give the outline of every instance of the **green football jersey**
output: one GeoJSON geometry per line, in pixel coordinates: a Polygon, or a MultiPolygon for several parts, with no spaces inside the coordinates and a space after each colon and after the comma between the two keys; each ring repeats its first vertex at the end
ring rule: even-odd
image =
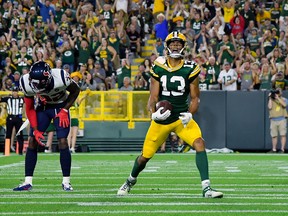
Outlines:
{"type": "Polygon", "coordinates": [[[163,100],[167,100],[172,104],[173,108],[170,116],[166,120],[162,121],[156,121],[157,123],[162,124],[169,124],[179,119],[179,113],[188,111],[188,96],[190,92],[190,83],[194,81],[198,76],[200,72],[200,68],[199,65],[192,61],[186,61],[182,60],[180,64],[175,67],[171,67],[168,63],[165,57],[161,56],[155,60],[150,72],[151,76],[159,82],[160,84],[159,101],[163,100]]]}

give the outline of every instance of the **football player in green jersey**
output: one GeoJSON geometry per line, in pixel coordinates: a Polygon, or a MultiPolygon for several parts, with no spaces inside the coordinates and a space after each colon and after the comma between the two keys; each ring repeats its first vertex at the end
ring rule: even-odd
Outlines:
{"type": "Polygon", "coordinates": [[[146,135],[143,147],[142,154],[136,158],[131,174],[122,186],[118,190],[118,195],[127,195],[132,187],[136,184],[137,177],[141,171],[145,168],[146,164],[154,155],[163,142],[166,140],[168,135],[172,132],[176,133],[180,138],[196,150],[196,164],[199,171],[202,183],[203,197],[208,198],[219,198],[223,197],[223,193],[212,189],[210,186],[207,155],[205,149],[205,144],[198,124],[193,119],[191,115],[197,111],[199,103],[199,86],[198,76],[200,72],[199,66],[194,61],[186,61],[183,59],[186,46],[186,37],[181,33],[174,31],[167,36],[165,43],[166,56],[161,56],[156,59],[150,71],[151,75],[150,96],[148,102],[148,107],[151,113],[151,124],[146,135]],[[167,100],[172,104],[173,108],[162,113],[163,108],[159,108],[156,112],[155,106],[157,102],[162,100],[167,100]],[[188,105],[188,96],[192,97],[188,105]]]}

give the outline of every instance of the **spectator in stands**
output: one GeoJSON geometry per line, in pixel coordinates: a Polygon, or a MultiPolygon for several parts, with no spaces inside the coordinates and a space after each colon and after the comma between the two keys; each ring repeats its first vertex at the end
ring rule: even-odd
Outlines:
{"type": "Polygon", "coordinates": [[[111,76],[112,74],[112,63],[115,59],[117,55],[117,53],[115,49],[111,46],[108,44],[108,40],[106,38],[102,38],[101,44],[97,49],[95,53],[95,56],[98,56],[100,62],[103,66],[108,76],[111,76]]]}
{"type": "MultiPolygon", "coordinates": [[[[113,62],[112,61],[114,69],[117,70],[120,66],[120,59],[119,55],[120,51],[120,39],[117,34],[116,36],[116,31],[114,29],[110,29],[110,31],[108,39],[108,44],[114,48],[116,52],[117,53],[115,58],[113,62]]],[[[124,33],[118,33],[121,35],[124,33]]]]}
{"type": "Polygon", "coordinates": [[[135,31],[139,34],[140,39],[140,43],[145,36],[144,29],[144,24],[142,19],[137,17],[138,16],[133,16],[131,17],[130,18],[130,22],[128,22],[127,34],[128,33],[132,30],[129,28],[131,25],[131,24],[135,27],[135,31]]]}
{"type": "Polygon", "coordinates": [[[33,48],[32,56],[33,62],[40,61],[44,61],[44,49],[38,45],[41,45],[37,43],[33,48]]]}
{"type": "Polygon", "coordinates": [[[145,73],[148,74],[149,74],[152,67],[152,64],[150,59],[149,58],[145,58],[143,65],[144,65],[145,69],[145,73]]]}
{"type": "Polygon", "coordinates": [[[277,45],[277,39],[272,37],[272,31],[269,29],[267,29],[264,34],[261,40],[261,54],[264,56],[268,55],[269,53],[273,51],[273,50],[277,45]]]}
{"type": "Polygon", "coordinates": [[[255,90],[259,90],[260,88],[260,71],[259,66],[258,64],[254,62],[254,63],[251,64],[251,68],[254,78],[254,84],[253,89],[255,90]]]}
{"type": "Polygon", "coordinates": [[[271,15],[270,12],[265,9],[265,4],[263,4],[259,6],[256,9],[256,19],[258,28],[262,28],[261,27],[264,23],[266,19],[271,19],[271,15]]]}
{"type": "Polygon", "coordinates": [[[197,35],[200,33],[201,29],[201,25],[203,21],[201,17],[199,12],[197,11],[195,11],[192,18],[190,22],[191,22],[192,29],[194,30],[196,36],[197,35]]]}
{"type": "Polygon", "coordinates": [[[241,16],[239,11],[238,9],[235,13],[235,14],[230,21],[231,28],[231,32],[235,37],[239,32],[242,36],[245,28],[245,20],[243,16],[242,18],[242,14],[241,16]]]}
{"type": "Polygon", "coordinates": [[[62,3],[58,2],[55,4],[55,13],[54,20],[56,24],[59,24],[61,20],[62,16],[64,13],[64,8],[62,3]]]}
{"type": "Polygon", "coordinates": [[[6,78],[2,86],[2,91],[12,91],[13,85],[13,80],[11,78],[7,78],[7,80],[6,78]]]}
{"type": "Polygon", "coordinates": [[[133,91],[133,86],[131,85],[131,81],[130,77],[126,77],[128,76],[124,77],[123,82],[123,86],[118,90],[123,91],[133,91]]]}
{"type": "MultiPolygon", "coordinates": [[[[191,27],[191,22],[187,21],[189,22],[185,22],[185,28],[180,32],[184,34],[187,40],[187,49],[191,50],[192,49],[195,36],[195,32],[191,27]]],[[[206,27],[208,30],[207,26],[206,24],[206,27]]]]}
{"type": "Polygon", "coordinates": [[[152,33],[156,38],[161,38],[163,42],[165,40],[168,34],[168,26],[169,16],[170,6],[168,1],[165,1],[166,9],[165,16],[163,13],[159,13],[157,16],[157,23],[154,25],[152,33]]]}
{"type": "Polygon", "coordinates": [[[129,49],[130,45],[130,41],[129,37],[124,29],[124,21],[120,23],[118,21],[115,28],[115,30],[119,38],[120,38],[119,51],[119,58],[122,59],[126,57],[126,49],[129,49]]]}
{"type": "MultiPolygon", "coordinates": [[[[57,59],[55,62],[55,68],[62,69],[64,69],[62,63],[61,59],[57,59]]],[[[70,72],[68,71],[67,71],[68,73],[70,72]]],[[[68,67],[69,69],[69,64],[68,67]]]]}
{"type": "Polygon", "coordinates": [[[251,52],[255,53],[253,55],[255,56],[257,52],[258,49],[259,51],[261,47],[260,38],[258,35],[258,29],[255,27],[253,27],[251,31],[251,33],[246,39],[246,43],[251,51],[251,52]]]}
{"type": "Polygon", "coordinates": [[[128,31],[127,29],[127,34],[129,38],[130,42],[130,51],[135,54],[133,55],[137,58],[139,58],[141,55],[141,38],[139,32],[136,31],[136,26],[134,24],[130,24],[129,29],[128,31]]]}
{"type": "Polygon", "coordinates": [[[271,20],[270,18],[266,18],[263,24],[264,25],[261,25],[260,31],[260,35],[262,35],[266,32],[265,31],[270,29],[271,30],[276,27],[272,24],[271,25],[271,20]]]}
{"type": "Polygon", "coordinates": [[[118,1],[114,1],[116,2],[116,6],[115,7],[117,15],[116,13],[115,16],[116,17],[125,19],[126,16],[127,18],[128,12],[128,7],[129,1],[127,0],[116,0],[118,1]]]}
{"type": "Polygon", "coordinates": [[[70,66],[68,64],[64,64],[66,65],[63,65],[63,70],[64,70],[70,74],[72,74],[70,73],[74,71],[70,71],[70,66]]]}
{"type": "Polygon", "coordinates": [[[286,90],[288,89],[288,80],[286,80],[284,74],[283,70],[279,71],[272,77],[271,82],[272,80],[272,85],[273,89],[277,89],[286,90]]]}
{"type": "Polygon", "coordinates": [[[224,68],[220,73],[218,78],[218,82],[222,85],[222,90],[227,91],[233,91],[237,90],[237,83],[236,83],[238,75],[237,74],[235,70],[231,68],[231,63],[227,61],[224,63],[223,69],[224,68]]]}
{"type": "Polygon", "coordinates": [[[53,7],[49,4],[52,3],[48,0],[45,0],[45,3],[40,2],[40,0],[36,0],[37,5],[40,9],[40,14],[42,17],[44,23],[48,23],[47,22],[49,19],[51,22],[50,17],[51,15],[55,16],[55,12],[54,7],[53,7]]]}
{"type": "Polygon", "coordinates": [[[225,34],[224,29],[224,25],[221,24],[225,22],[217,16],[216,16],[208,22],[206,26],[206,28],[210,37],[209,42],[210,45],[212,49],[213,55],[215,55],[216,57],[217,47],[218,45],[221,41],[224,34],[225,34]]]}
{"type": "Polygon", "coordinates": [[[220,86],[217,80],[219,80],[218,79],[220,72],[220,66],[218,62],[216,60],[214,56],[210,56],[212,57],[209,57],[208,61],[203,65],[202,66],[205,71],[206,75],[206,78],[209,82],[208,89],[211,90],[220,90],[220,86]]]}
{"type": "Polygon", "coordinates": [[[282,52],[280,48],[274,48],[272,52],[270,52],[267,56],[268,59],[272,59],[271,58],[276,62],[274,63],[283,63],[285,61],[285,57],[282,54],[282,52]]]}
{"type": "Polygon", "coordinates": [[[164,13],[165,9],[165,2],[162,0],[154,0],[154,2],[153,13],[152,11],[154,18],[154,20],[158,19],[157,16],[162,13],[164,13]]]}
{"type": "Polygon", "coordinates": [[[93,55],[90,52],[89,45],[86,37],[82,36],[83,37],[78,37],[76,41],[76,47],[77,45],[79,55],[78,60],[78,65],[87,64],[88,59],[93,55]]]}
{"type": "Polygon", "coordinates": [[[80,88],[81,88],[83,82],[82,78],[83,78],[81,73],[78,71],[71,73],[70,75],[73,80],[77,83],[80,88]]]}
{"type": "Polygon", "coordinates": [[[270,66],[268,62],[263,63],[262,66],[261,71],[259,76],[260,82],[260,90],[270,90],[272,87],[272,82],[271,80],[273,75],[277,72],[276,67],[273,61],[272,59],[270,62],[271,63],[270,66]]]}
{"type": "Polygon", "coordinates": [[[285,79],[287,79],[288,81],[288,56],[286,56],[284,64],[284,69],[285,79]]]}
{"type": "Polygon", "coordinates": [[[229,0],[226,2],[223,0],[221,0],[221,6],[223,7],[224,15],[223,13],[224,18],[224,22],[228,25],[230,24],[230,22],[234,15],[235,11],[235,0],[229,0]]]}
{"type": "MultiPolygon", "coordinates": [[[[207,80],[206,77],[205,72],[201,72],[199,75],[199,87],[200,91],[204,91],[208,90],[209,82],[208,78],[207,80]]],[[[215,75],[214,78],[215,80],[215,75]]]]}
{"type": "MultiPolygon", "coordinates": [[[[151,8],[145,8],[145,4],[143,5],[142,3],[142,6],[140,8],[140,21],[141,19],[144,26],[144,33],[147,35],[151,33],[153,28],[153,16],[151,8]]],[[[145,40],[148,38],[145,36],[144,40],[145,40]]]]}
{"type": "Polygon", "coordinates": [[[13,75],[13,85],[14,87],[18,87],[19,89],[20,83],[19,83],[21,75],[19,71],[15,71],[13,75]]]}
{"type": "MultiPolygon", "coordinates": [[[[258,33],[258,30],[255,25],[255,23],[252,19],[252,21],[248,21],[250,22],[247,24],[249,26],[245,27],[244,33],[244,37],[247,38],[252,35],[253,28],[254,29],[256,29],[256,33],[258,33]]],[[[247,23],[245,20],[245,24],[247,23]]]]}
{"type": "Polygon", "coordinates": [[[126,58],[121,60],[121,68],[117,69],[116,74],[117,72],[117,80],[119,90],[124,84],[123,81],[125,77],[129,77],[131,80],[131,68],[129,58],[129,50],[126,50],[126,58]]]}
{"type": "Polygon", "coordinates": [[[84,79],[80,89],[83,91],[87,89],[89,89],[93,91],[97,89],[97,84],[92,75],[90,72],[85,72],[85,79],[84,79]]]}
{"type": "Polygon", "coordinates": [[[101,65],[99,61],[95,61],[94,70],[93,68],[93,73],[92,73],[94,78],[96,82],[97,90],[104,91],[102,90],[106,90],[105,82],[106,74],[105,70],[101,67],[101,65]]]}
{"type": "Polygon", "coordinates": [[[61,46],[56,48],[56,49],[60,54],[63,66],[64,65],[69,65],[70,69],[70,72],[73,72],[75,67],[75,60],[76,62],[75,53],[74,42],[71,40],[67,41],[65,41],[61,46]]]}
{"type": "Polygon", "coordinates": [[[243,90],[249,91],[254,89],[255,79],[255,75],[252,70],[251,67],[251,65],[249,61],[245,61],[241,66],[241,61],[236,61],[236,70],[238,74],[238,76],[241,80],[240,88],[238,89],[243,90]]]}
{"type": "Polygon", "coordinates": [[[113,26],[113,18],[115,11],[114,11],[118,0],[115,0],[113,5],[109,5],[111,4],[104,3],[103,8],[99,2],[99,0],[96,0],[97,7],[99,10],[100,14],[104,15],[104,19],[107,20],[107,23],[110,28],[114,27],[113,26]]]}
{"type": "Polygon", "coordinates": [[[90,55],[94,58],[95,58],[95,52],[100,45],[102,43],[99,40],[99,28],[95,28],[94,26],[88,30],[87,37],[89,44],[90,55]]]}
{"type": "Polygon", "coordinates": [[[245,40],[243,38],[243,34],[240,32],[239,32],[234,36],[232,33],[231,36],[232,43],[235,48],[235,53],[234,62],[238,59],[240,54],[245,48],[245,40]]]}
{"type": "Polygon", "coordinates": [[[180,31],[184,30],[184,25],[183,27],[184,19],[182,16],[177,16],[173,18],[170,23],[171,28],[169,29],[172,31],[178,31],[182,32],[180,31]]]}
{"type": "Polygon", "coordinates": [[[281,11],[280,15],[279,22],[280,29],[282,29],[281,27],[285,21],[286,19],[287,16],[288,18],[288,0],[283,0],[282,2],[281,11]]]}
{"type": "Polygon", "coordinates": [[[141,63],[138,67],[138,72],[134,78],[133,87],[134,85],[134,90],[147,90],[149,89],[149,85],[145,71],[145,66],[142,64],[141,63]]]}
{"type": "Polygon", "coordinates": [[[225,34],[222,38],[222,42],[219,43],[217,47],[217,51],[218,59],[217,61],[221,63],[219,64],[223,64],[225,60],[230,63],[232,63],[234,59],[235,54],[234,50],[235,51],[234,45],[229,41],[229,35],[225,34]]]}
{"type": "Polygon", "coordinates": [[[31,66],[32,62],[32,56],[28,55],[27,52],[27,48],[24,46],[22,46],[20,52],[17,54],[16,55],[14,60],[13,60],[15,63],[17,67],[17,71],[22,71],[23,66],[24,67],[28,67],[31,66]]]}
{"type": "Polygon", "coordinates": [[[67,139],[68,141],[68,145],[71,153],[75,153],[76,148],[76,144],[78,132],[79,126],[79,107],[83,100],[86,99],[90,92],[90,90],[85,89],[85,92],[84,92],[82,97],[78,97],[74,103],[69,109],[70,113],[71,120],[70,129],[67,139]]]}
{"type": "Polygon", "coordinates": [[[244,4],[243,10],[242,8],[240,11],[240,15],[245,18],[245,28],[247,28],[250,22],[253,22],[254,24],[255,19],[255,15],[253,11],[252,12],[251,3],[249,1],[245,1],[244,4]]]}
{"type": "Polygon", "coordinates": [[[87,61],[87,71],[91,73],[92,69],[93,71],[94,65],[94,59],[91,57],[89,57],[87,61]]]}
{"type": "Polygon", "coordinates": [[[13,72],[16,71],[17,68],[16,67],[14,63],[12,62],[11,57],[6,57],[4,62],[5,68],[5,69],[8,68],[13,72]]]}
{"type": "Polygon", "coordinates": [[[156,41],[155,45],[154,46],[154,53],[158,56],[163,56],[165,55],[164,50],[164,43],[163,43],[161,38],[157,38],[156,41]]]}
{"type": "Polygon", "coordinates": [[[32,6],[31,8],[30,6],[30,9],[27,15],[27,21],[29,26],[34,26],[34,25],[37,20],[37,16],[36,7],[32,6]]]}
{"type": "Polygon", "coordinates": [[[286,108],[288,102],[286,98],[282,96],[282,91],[280,88],[278,89],[272,93],[272,92],[269,93],[269,97],[268,104],[270,123],[270,132],[272,139],[272,148],[271,153],[276,153],[277,149],[278,135],[280,135],[281,142],[281,146],[280,153],[285,153],[286,142],[287,126],[287,112],[286,108]]]}
{"type": "MultiPolygon", "coordinates": [[[[199,50],[202,44],[203,47],[203,44],[206,50],[208,48],[207,44],[207,40],[211,39],[210,38],[210,34],[209,36],[206,26],[206,23],[203,21],[201,21],[200,26],[200,31],[197,33],[195,33],[195,37],[194,38],[196,43],[194,45],[196,44],[196,50],[199,50]]],[[[204,50],[203,48],[201,51],[204,50]]]]}

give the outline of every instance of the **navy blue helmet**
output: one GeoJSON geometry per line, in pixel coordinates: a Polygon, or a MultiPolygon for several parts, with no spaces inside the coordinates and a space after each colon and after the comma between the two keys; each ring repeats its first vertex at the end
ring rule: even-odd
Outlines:
{"type": "Polygon", "coordinates": [[[47,63],[43,61],[38,61],[33,64],[30,69],[29,76],[30,84],[33,89],[37,91],[42,91],[46,89],[50,84],[52,79],[51,69],[48,63],[47,63]]]}

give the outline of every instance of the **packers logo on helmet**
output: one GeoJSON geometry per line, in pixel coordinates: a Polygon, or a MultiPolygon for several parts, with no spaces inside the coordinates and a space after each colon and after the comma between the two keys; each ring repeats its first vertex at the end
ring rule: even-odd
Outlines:
{"type": "Polygon", "coordinates": [[[166,37],[164,46],[167,51],[167,55],[173,58],[179,58],[184,57],[184,52],[186,48],[187,41],[185,35],[177,31],[173,31],[166,37]],[[178,41],[181,42],[183,46],[180,51],[178,50],[171,50],[169,47],[170,43],[174,41],[178,41]]]}

